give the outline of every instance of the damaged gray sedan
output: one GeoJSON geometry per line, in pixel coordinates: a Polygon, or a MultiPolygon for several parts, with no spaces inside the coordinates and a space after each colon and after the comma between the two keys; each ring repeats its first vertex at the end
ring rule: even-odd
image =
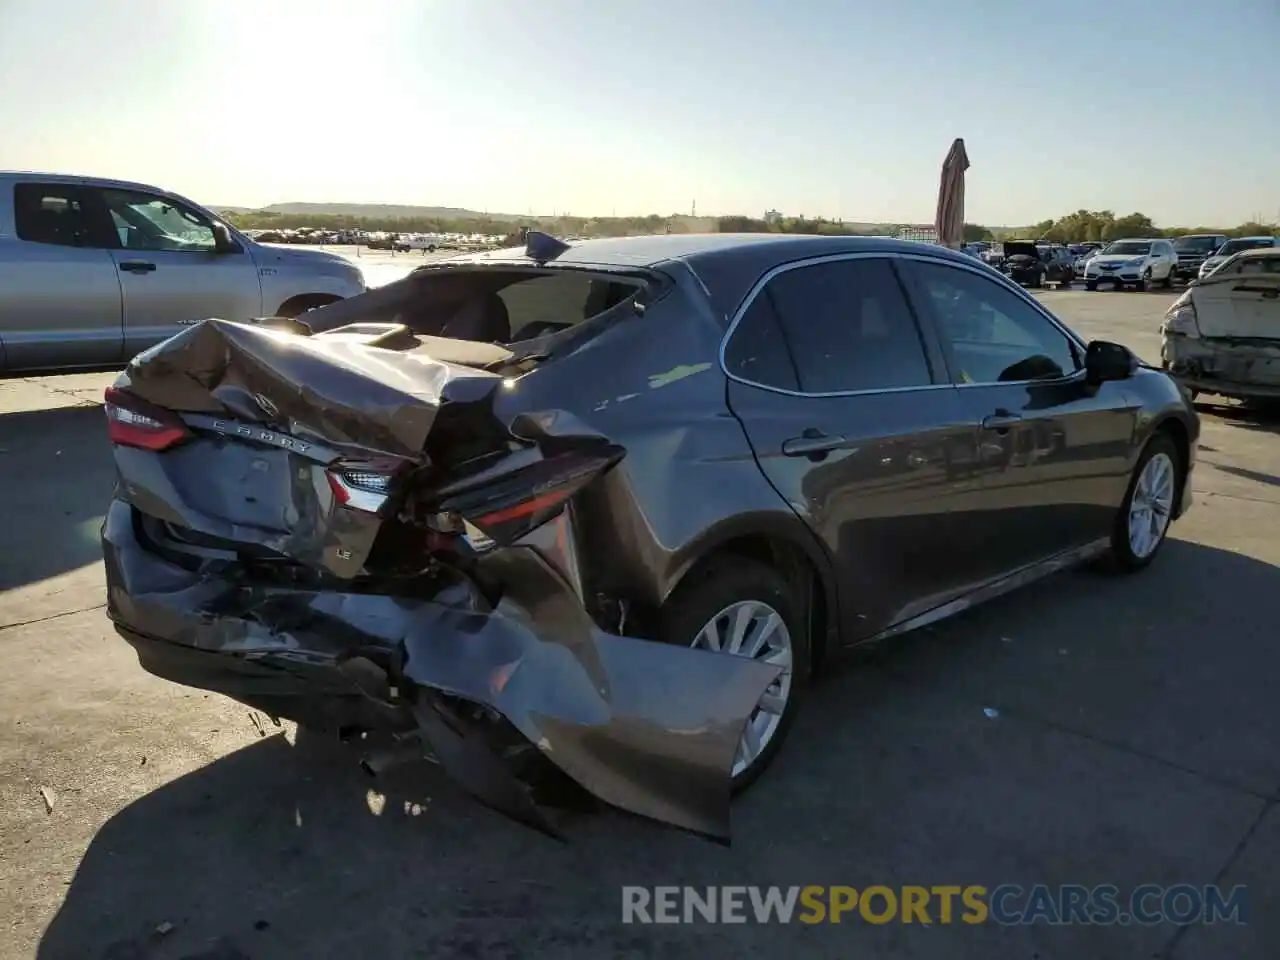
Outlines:
{"type": "Polygon", "coordinates": [[[1189,498],[1199,420],[1173,382],[1115,343],[1084,343],[1011,282],[949,250],[871,237],[662,236],[565,244],[535,232],[525,248],[433,262],[399,282],[302,316],[243,324],[210,319],[139,355],[106,393],[106,416],[120,479],[103,527],[110,618],[149,671],[317,729],[393,736],[403,755],[434,760],[476,797],[528,825],[555,832],[533,788],[550,772],[611,805],[719,840],[728,839],[730,799],[768,766],[793,722],[808,679],[835,652],[937,620],[1060,568],[1105,554],[1122,570],[1146,567],[1189,498]]]}

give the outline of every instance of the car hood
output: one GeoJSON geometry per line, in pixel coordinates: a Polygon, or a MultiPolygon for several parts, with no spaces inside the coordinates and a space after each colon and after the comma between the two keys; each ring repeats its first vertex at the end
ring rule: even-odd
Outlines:
{"type": "Polygon", "coordinates": [[[1143,259],[1143,255],[1139,254],[1098,254],[1089,261],[1090,265],[1114,265],[1118,266],[1135,259],[1143,259]]]}
{"type": "Polygon", "coordinates": [[[264,264],[309,269],[318,273],[348,275],[359,272],[359,268],[341,255],[324,250],[290,249],[258,244],[259,261],[264,264]]]}

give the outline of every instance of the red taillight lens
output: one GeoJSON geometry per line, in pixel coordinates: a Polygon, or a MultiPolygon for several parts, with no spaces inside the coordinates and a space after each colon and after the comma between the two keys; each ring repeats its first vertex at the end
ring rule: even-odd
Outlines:
{"type": "MultiPolygon", "coordinates": [[[[445,514],[456,514],[495,544],[508,544],[557,516],[571,499],[589,483],[613,466],[624,455],[621,448],[609,446],[589,452],[576,451],[555,455],[475,491],[469,491],[441,504],[439,510],[445,514]]],[[[476,540],[474,533],[469,533],[468,540],[476,540]]]]}
{"type": "Polygon", "coordinates": [[[104,393],[104,407],[108,422],[109,439],[112,443],[157,452],[168,449],[188,439],[192,434],[177,414],[146,402],[122,389],[110,386],[104,393]]]}

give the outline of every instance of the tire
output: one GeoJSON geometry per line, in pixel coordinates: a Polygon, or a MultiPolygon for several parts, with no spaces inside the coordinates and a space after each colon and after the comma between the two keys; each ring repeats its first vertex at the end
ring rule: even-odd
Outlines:
{"type": "Polygon", "coordinates": [[[1146,292],[1148,288],[1150,280],[1150,271],[1149,267],[1134,285],[1134,289],[1138,292],[1146,292]]]}
{"type": "Polygon", "coordinates": [[[295,318],[310,310],[336,302],[342,298],[326,294],[315,294],[311,295],[303,295],[292,298],[281,305],[273,316],[295,318]]]}
{"type": "Polygon", "coordinates": [[[1067,290],[1071,289],[1073,282],[1073,278],[1070,276],[1065,276],[1059,283],[1059,290],[1067,290]]]}
{"type": "MultiPolygon", "coordinates": [[[[806,604],[780,574],[770,567],[757,561],[731,556],[711,561],[706,568],[680,584],[659,613],[657,637],[663,642],[684,646],[703,645],[699,642],[706,629],[716,626],[721,614],[736,604],[747,602],[761,604],[778,614],[790,640],[791,666],[782,712],[756,757],[733,775],[733,791],[736,795],[754,783],[776,756],[796,716],[808,677],[810,658],[810,645],[806,604]]],[[[748,721],[749,729],[757,714],[748,721]]],[[[769,692],[778,690],[775,682],[769,692]]],[[[776,630],[770,637],[777,638],[776,630]]]]}
{"type": "MultiPolygon", "coordinates": [[[[1175,444],[1167,433],[1158,432],[1151,437],[1138,460],[1123,500],[1117,513],[1111,534],[1110,566],[1118,572],[1130,573],[1144,568],[1152,562],[1167,538],[1167,533],[1180,501],[1185,480],[1184,467],[1175,444]],[[1136,550],[1130,532],[1130,519],[1136,492],[1149,464],[1158,458],[1166,460],[1170,470],[1169,479],[1170,485],[1168,511],[1154,546],[1142,551],[1136,550]]],[[[1158,473],[1160,468],[1152,468],[1158,473]]]]}
{"type": "Polygon", "coordinates": [[[1096,291],[1098,287],[1097,280],[1086,280],[1085,286],[1087,291],[1096,291]]]}
{"type": "Polygon", "coordinates": [[[1173,289],[1174,286],[1175,274],[1172,267],[1169,272],[1161,282],[1162,288],[1168,290],[1173,289]]]}

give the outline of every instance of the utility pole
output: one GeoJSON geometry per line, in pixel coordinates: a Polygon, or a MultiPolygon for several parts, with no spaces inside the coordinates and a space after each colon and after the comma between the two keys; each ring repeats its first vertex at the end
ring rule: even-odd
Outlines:
{"type": "Polygon", "coordinates": [[[692,202],[691,212],[691,216],[696,218],[697,214],[696,209],[696,198],[692,202]]]}

